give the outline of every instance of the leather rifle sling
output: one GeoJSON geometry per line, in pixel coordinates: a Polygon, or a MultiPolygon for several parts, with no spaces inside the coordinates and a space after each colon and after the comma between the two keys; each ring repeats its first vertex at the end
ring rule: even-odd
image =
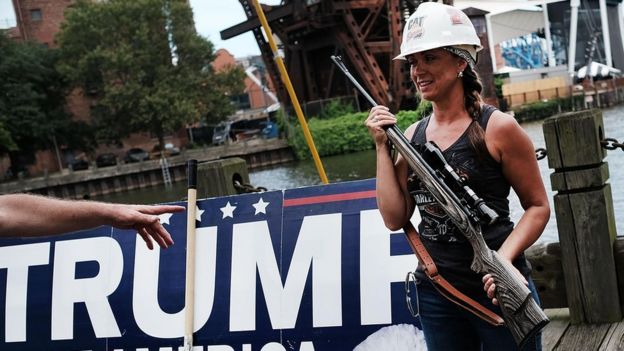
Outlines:
{"type": "Polygon", "coordinates": [[[461,292],[440,275],[434,262],[421,241],[420,236],[410,221],[403,228],[408,241],[419,261],[424,267],[425,273],[433,283],[434,287],[445,297],[456,304],[474,314],[485,321],[495,326],[505,325],[503,319],[498,315],[471,298],[461,292]]]}

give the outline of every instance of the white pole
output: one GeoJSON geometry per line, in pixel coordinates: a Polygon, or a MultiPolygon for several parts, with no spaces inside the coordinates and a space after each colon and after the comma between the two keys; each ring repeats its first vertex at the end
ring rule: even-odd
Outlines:
{"type": "Polygon", "coordinates": [[[611,50],[610,41],[610,37],[608,21],[606,0],[599,0],[600,10],[601,23],[602,27],[603,39],[604,43],[606,60],[606,64],[611,67],[613,66],[611,50]]]}
{"type": "Polygon", "coordinates": [[[194,307],[195,297],[194,293],[195,285],[195,253],[196,211],[197,189],[196,191],[197,181],[197,160],[192,159],[188,161],[187,170],[188,185],[187,202],[187,241],[186,264],[185,291],[185,323],[184,346],[184,351],[192,351],[193,347],[194,317],[194,307]]]}
{"type": "Polygon", "coordinates": [[[492,64],[492,69],[494,73],[497,72],[496,57],[495,51],[494,49],[495,47],[493,41],[493,29],[491,23],[491,18],[490,20],[491,13],[490,15],[489,13],[485,15],[486,23],[486,29],[488,40],[488,45],[489,47],[492,64]]]}
{"type": "Polygon", "coordinates": [[[580,0],[571,0],[570,4],[571,8],[570,34],[569,43],[568,67],[568,71],[571,77],[574,75],[575,69],[576,46],[577,36],[578,14],[578,8],[580,4],[580,0]]]}
{"type": "Polygon", "coordinates": [[[548,12],[547,1],[543,0],[542,5],[544,20],[544,25],[547,49],[548,65],[550,67],[554,67],[556,64],[554,54],[552,48],[552,39],[550,29],[550,25],[548,12]]]}

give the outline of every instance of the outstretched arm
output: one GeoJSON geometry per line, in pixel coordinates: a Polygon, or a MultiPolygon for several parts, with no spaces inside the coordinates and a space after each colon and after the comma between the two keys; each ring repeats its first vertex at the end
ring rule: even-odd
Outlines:
{"type": "Polygon", "coordinates": [[[28,237],[53,235],[97,227],[103,225],[108,225],[123,229],[135,229],[145,241],[149,249],[153,248],[153,239],[164,249],[174,243],[171,236],[160,223],[158,215],[165,213],[178,212],[183,211],[185,207],[169,205],[134,205],[116,204],[87,201],[79,201],[63,200],[40,196],[23,194],[0,195],[0,237],[28,237]]]}

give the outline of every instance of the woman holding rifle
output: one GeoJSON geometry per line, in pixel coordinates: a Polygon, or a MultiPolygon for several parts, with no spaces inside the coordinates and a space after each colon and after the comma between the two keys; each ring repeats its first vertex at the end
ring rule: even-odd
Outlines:
{"type": "MultiPolygon", "coordinates": [[[[483,103],[480,96],[482,86],[475,70],[477,51],[482,49],[474,27],[468,17],[458,9],[438,3],[425,2],[409,18],[404,29],[400,55],[394,59],[406,59],[410,66],[410,75],[421,97],[433,104],[433,113],[405,130],[406,137],[419,145],[432,140],[442,151],[444,158],[477,194],[499,214],[499,220],[492,224],[482,224],[482,232],[488,246],[510,262],[527,283],[536,301],[538,297],[530,277],[530,268],[523,251],[536,241],[541,234],[550,216],[550,209],[531,141],[513,117],[483,103]],[[516,226],[510,221],[508,198],[511,187],[517,194],[525,211],[516,226]]],[[[375,106],[365,122],[376,144],[377,158],[377,202],[385,224],[391,231],[403,228],[417,206],[422,219],[418,229],[425,247],[434,260],[441,275],[462,292],[491,310],[499,312],[494,294],[496,287],[490,275],[482,277],[470,270],[473,254],[471,246],[416,178],[401,155],[393,162],[384,128],[397,122],[394,116],[386,106],[375,106]]],[[[421,324],[429,350],[513,350],[518,348],[508,328],[491,325],[448,300],[437,291],[419,266],[417,270],[419,311],[421,324]]],[[[535,341],[526,344],[523,350],[542,350],[539,335],[535,341]]]]}

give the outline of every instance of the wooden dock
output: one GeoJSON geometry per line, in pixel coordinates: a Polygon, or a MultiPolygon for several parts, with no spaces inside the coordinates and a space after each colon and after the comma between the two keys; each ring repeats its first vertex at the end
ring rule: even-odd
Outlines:
{"type": "Polygon", "coordinates": [[[542,336],[543,351],[567,351],[571,350],[596,351],[609,351],[624,350],[624,320],[619,322],[611,323],[579,324],[571,324],[569,310],[568,308],[560,309],[547,309],[546,313],[552,321],[544,328],[542,336]]]}
{"type": "MultiPolygon", "coordinates": [[[[525,252],[533,268],[532,278],[540,294],[541,304],[551,321],[545,328],[542,335],[543,351],[560,350],[580,350],[585,351],[624,350],[624,321],[599,323],[581,323],[573,324],[571,318],[568,304],[561,257],[562,251],[558,242],[535,245],[525,252]]],[[[624,292],[624,280],[622,276],[624,272],[624,237],[617,237],[613,245],[614,256],[617,270],[619,290],[624,292]]]]}
{"type": "MultiPolygon", "coordinates": [[[[160,160],[150,160],[136,163],[118,164],[112,167],[98,168],[93,167],[89,170],[70,172],[61,172],[42,177],[31,178],[4,183],[0,183],[0,194],[23,192],[28,192],[64,198],[75,198],[79,199],[142,188],[161,185],[164,181],[160,160]]],[[[186,160],[195,159],[201,162],[211,161],[234,157],[243,158],[247,163],[247,168],[263,167],[286,162],[294,161],[295,157],[286,140],[278,139],[251,139],[243,142],[183,151],[181,155],[168,158],[169,170],[172,181],[180,181],[186,178],[186,160]]]]}

